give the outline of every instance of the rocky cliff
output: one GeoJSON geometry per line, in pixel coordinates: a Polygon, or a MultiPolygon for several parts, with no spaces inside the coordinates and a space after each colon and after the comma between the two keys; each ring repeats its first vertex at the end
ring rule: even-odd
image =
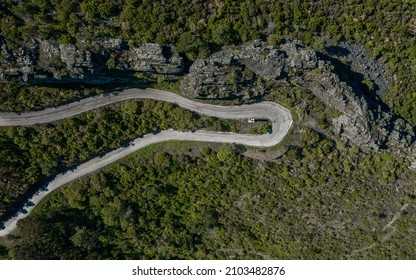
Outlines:
{"type": "MultiPolygon", "coordinates": [[[[205,59],[195,61],[190,68],[189,73],[182,78],[180,86],[182,92],[189,97],[203,99],[259,99],[272,87],[294,85],[308,89],[327,105],[339,111],[341,115],[332,121],[334,131],[342,137],[361,147],[376,151],[392,152],[409,158],[412,162],[416,162],[415,128],[399,117],[390,113],[379,97],[388,89],[386,74],[381,64],[376,63],[363,54],[364,48],[349,45],[332,46],[322,53],[318,53],[296,41],[291,41],[270,47],[263,41],[253,41],[236,47],[227,47],[205,59]]],[[[133,75],[138,72],[172,75],[184,74],[184,60],[173,47],[165,47],[152,43],[128,44],[117,39],[99,42],[70,44],[59,44],[48,41],[34,40],[24,47],[12,50],[0,43],[0,81],[16,80],[30,84],[80,82],[98,84],[123,80],[138,81],[133,75]]]]}
{"type": "Polygon", "coordinates": [[[126,44],[120,40],[116,39],[107,41],[89,43],[81,42],[76,45],[70,44],[59,44],[48,41],[34,40],[24,47],[12,50],[8,49],[5,44],[0,44],[0,81],[16,80],[30,84],[50,83],[59,82],[81,82],[97,84],[108,82],[118,79],[132,77],[135,72],[141,72],[171,75],[177,75],[183,73],[183,59],[173,48],[151,43],[126,44]]]}
{"type": "MultiPolygon", "coordinates": [[[[399,117],[390,113],[378,98],[387,87],[387,80],[383,79],[384,71],[380,70],[380,74],[365,74],[355,71],[361,67],[354,65],[349,65],[340,61],[337,56],[331,56],[327,53],[318,53],[311,49],[304,46],[298,42],[288,42],[275,46],[267,46],[263,41],[253,41],[237,47],[226,48],[206,59],[196,61],[190,69],[190,73],[181,81],[181,89],[184,94],[193,98],[237,98],[246,99],[255,96],[262,96],[265,92],[265,83],[261,79],[268,81],[273,86],[280,86],[292,84],[308,89],[328,106],[332,107],[340,112],[341,116],[333,120],[333,128],[335,132],[345,139],[361,147],[375,151],[396,153],[415,161],[416,145],[415,128],[399,117]],[[250,83],[243,78],[251,71],[254,78],[251,89],[250,83]],[[364,90],[363,83],[364,79],[371,83],[372,89],[364,90]],[[237,78],[230,82],[230,73],[237,78]]],[[[374,69],[377,64],[370,64],[374,69]]]]}

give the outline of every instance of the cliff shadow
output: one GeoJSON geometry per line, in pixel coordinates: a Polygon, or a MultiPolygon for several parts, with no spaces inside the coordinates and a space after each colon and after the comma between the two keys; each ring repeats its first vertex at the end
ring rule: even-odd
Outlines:
{"type": "MultiPolygon", "coordinates": [[[[352,70],[350,65],[347,64],[322,52],[317,52],[317,57],[322,60],[329,61],[334,67],[333,72],[338,76],[341,81],[345,83],[352,88],[353,92],[359,97],[363,97],[367,102],[369,109],[376,113],[379,107],[382,111],[389,112],[390,110],[389,106],[383,102],[381,98],[376,94],[380,87],[372,80],[370,80],[362,73],[358,72],[352,70]],[[371,84],[367,84],[369,80],[371,84]]],[[[336,47],[332,47],[337,50],[337,54],[342,53],[347,55],[349,51],[340,47],[336,47]]]]}

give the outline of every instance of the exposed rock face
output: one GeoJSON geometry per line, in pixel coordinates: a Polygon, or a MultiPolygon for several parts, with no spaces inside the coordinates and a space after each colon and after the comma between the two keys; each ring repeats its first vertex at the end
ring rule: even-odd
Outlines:
{"type": "Polygon", "coordinates": [[[225,48],[221,51],[214,54],[207,60],[198,60],[190,67],[190,72],[181,82],[181,91],[186,95],[192,98],[220,99],[233,99],[237,98],[244,99],[250,99],[262,96],[265,92],[265,83],[257,79],[260,77],[268,81],[278,79],[282,74],[282,69],[285,59],[284,54],[278,50],[265,47],[264,44],[258,41],[254,41],[241,47],[235,48],[225,48]]]}
{"type": "Polygon", "coordinates": [[[264,86],[256,81],[255,74],[246,66],[233,55],[227,52],[220,52],[213,55],[209,61],[197,60],[191,67],[189,75],[185,76],[181,84],[181,90],[189,96],[195,98],[224,99],[237,98],[241,97],[247,99],[261,96],[264,92],[264,86]]]}
{"type": "Polygon", "coordinates": [[[121,70],[132,70],[142,72],[146,72],[164,74],[170,75],[175,74],[180,74],[183,69],[183,63],[182,59],[174,49],[170,48],[163,48],[161,45],[153,43],[145,43],[139,45],[120,54],[118,59],[116,69],[121,70]]]}
{"type": "Polygon", "coordinates": [[[258,41],[253,41],[236,48],[226,48],[219,52],[212,55],[209,59],[203,60],[198,60],[190,67],[190,73],[181,81],[181,89],[183,93],[193,98],[218,98],[231,99],[236,98],[247,99],[256,96],[262,96],[265,92],[265,83],[257,80],[261,78],[267,81],[279,81],[287,84],[287,78],[289,74],[296,75],[296,71],[312,69],[317,67],[317,59],[316,54],[313,50],[305,49],[295,49],[288,45],[282,45],[281,48],[266,46],[264,42],[258,41]],[[247,75],[247,73],[254,73],[255,75],[247,75]],[[232,80],[230,76],[238,77],[232,80]]]}
{"type": "Polygon", "coordinates": [[[412,126],[402,119],[388,112],[378,103],[368,98],[361,92],[357,90],[355,91],[345,82],[340,80],[339,76],[331,71],[333,65],[327,61],[319,60],[319,66],[320,72],[305,72],[302,79],[296,79],[301,85],[308,88],[325,103],[341,112],[341,116],[333,120],[333,126],[336,133],[349,140],[358,146],[370,149],[376,151],[388,150],[407,157],[412,160],[414,160],[416,150],[415,141],[416,141],[415,130],[412,126]]]}
{"type": "Polygon", "coordinates": [[[339,60],[343,60],[348,63],[352,71],[363,74],[364,78],[368,78],[374,82],[375,87],[375,92],[378,96],[382,97],[383,93],[387,90],[388,86],[388,82],[386,70],[384,69],[383,64],[378,61],[372,59],[366,55],[366,50],[362,45],[354,44],[349,44],[345,42],[342,42],[337,45],[333,45],[325,47],[325,52],[326,54],[339,60]]]}
{"type": "MultiPolygon", "coordinates": [[[[371,150],[393,152],[407,157],[416,163],[415,128],[400,118],[388,112],[388,108],[377,98],[388,88],[385,72],[381,65],[364,56],[362,46],[341,45],[327,49],[325,53],[317,53],[296,41],[289,42],[275,46],[267,46],[263,41],[252,41],[237,47],[227,47],[204,60],[198,60],[190,67],[190,73],[183,78],[180,86],[183,93],[192,98],[215,99],[254,99],[267,93],[268,85],[277,86],[294,84],[308,89],[323,102],[339,111],[341,116],[333,120],[334,131],[346,139],[360,146],[371,150]],[[365,78],[375,86],[372,92],[364,91],[362,83],[365,78]],[[347,64],[340,62],[340,58],[346,60],[347,64]]],[[[71,44],[58,44],[53,42],[34,40],[26,46],[15,50],[8,50],[6,46],[0,43],[0,81],[8,81],[14,79],[31,84],[59,82],[82,82],[99,84],[132,77],[135,72],[142,72],[175,75],[182,74],[184,70],[182,57],[173,48],[151,43],[129,45],[117,39],[100,42],[71,44]]]]}
{"type": "MultiPolygon", "coordinates": [[[[257,82],[259,77],[272,83],[276,86],[293,83],[308,89],[327,105],[336,109],[341,113],[340,117],[333,120],[334,131],[345,139],[350,141],[361,147],[376,151],[393,152],[407,157],[412,161],[416,161],[416,143],[415,128],[402,119],[388,112],[386,107],[381,105],[375,93],[381,94],[383,90],[387,89],[387,81],[384,77],[385,73],[375,62],[369,66],[351,65],[342,64],[336,57],[331,57],[326,54],[320,54],[302,45],[298,42],[289,42],[275,46],[267,46],[264,42],[255,41],[233,48],[226,48],[205,60],[197,60],[190,69],[190,73],[181,81],[181,89],[184,94],[194,98],[247,98],[251,96],[262,95],[265,91],[263,84],[257,82]],[[229,73],[237,72],[237,77],[243,77],[242,73],[250,69],[256,76],[251,89],[244,91],[238,91],[243,79],[233,81],[238,85],[234,88],[227,84],[229,73]],[[369,97],[363,90],[362,83],[363,78],[369,78],[375,83],[376,87],[369,97]],[[357,72],[361,69],[375,70],[364,74],[357,72]],[[383,83],[378,86],[377,81],[381,79],[383,83]],[[376,70],[381,72],[378,76],[376,70]]],[[[365,64],[365,59],[361,57],[361,61],[365,64]]],[[[250,88],[250,83],[244,82],[250,88]]]]}
{"type": "Polygon", "coordinates": [[[0,45],[0,81],[7,81],[14,79],[28,83],[73,82],[100,83],[109,82],[116,78],[133,76],[134,72],[144,72],[171,75],[177,75],[183,73],[183,60],[175,49],[151,43],[139,44],[130,47],[120,40],[116,39],[102,42],[71,44],[59,44],[48,41],[33,41],[31,45],[15,50],[8,50],[5,45],[0,45]],[[113,75],[113,71],[117,71],[117,75],[113,75]]]}

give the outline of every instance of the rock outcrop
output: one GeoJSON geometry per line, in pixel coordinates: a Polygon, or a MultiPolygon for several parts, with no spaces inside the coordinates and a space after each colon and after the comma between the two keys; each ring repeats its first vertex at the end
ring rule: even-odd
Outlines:
{"type": "Polygon", "coordinates": [[[189,75],[185,76],[181,83],[181,91],[192,98],[221,99],[233,99],[237,98],[250,99],[260,96],[264,94],[264,85],[258,82],[256,76],[232,51],[226,50],[212,55],[209,60],[198,60],[191,66],[189,75]]]}
{"type": "Polygon", "coordinates": [[[49,41],[34,40],[27,46],[10,51],[4,44],[0,44],[0,81],[16,80],[30,84],[50,83],[59,82],[63,83],[70,82],[80,82],[98,84],[112,81],[116,79],[134,77],[134,72],[141,72],[171,75],[177,75],[183,73],[183,59],[174,48],[162,46],[158,44],[148,43],[127,44],[117,39],[101,42],[70,44],[59,44],[49,41]]]}
{"type": "Polygon", "coordinates": [[[416,139],[414,128],[404,120],[393,114],[388,112],[378,103],[370,98],[366,97],[362,91],[355,90],[345,82],[341,80],[339,76],[332,71],[333,66],[329,61],[319,60],[318,66],[321,71],[305,72],[302,78],[298,78],[297,81],[300,85],[306,87],[326,104],[338,110],[343,115],[333,120],[334,132],[349,140],[358,146],[380,152],[386,150],[414,160],[416,149],[415,143],[416,139]]]}
{"type": "MultiPolygon", "coordinates": [[[[376,151],[392,152],[409,158],[412,162],[416,162],[415,128],[399,117],[389,112],[387,107],[381,101],[380,96],[388,89],[385,71],[380,63],[376,63],[363,54],[363,50],[358,46],[341,45],[337,47],[333,46],[322,53],[318,53],[296,41],[291,41],[274,46],[269,46],[264,42],[258,40],[234,47],[227,47],[205,59],[195,61],[181,81],[180,87],[182,92],[189,97],[203,99],[258,99],[266,93],[270,87],[295,85],[308,89],[327,105],[339,111],[341,115],[332,122],[334,131],[342,137],[361,147],[376,151]]],[[[29,84],[81,82],[86,83],[99,84],[127,79],[137,82],[134,74],[138,72],[172,75],[181,75],[184,71],[183,59],[174,48],[151,43],[128,44],[117,39],[91,43],[79,42],[75,45],[71,44],[59,44],[48,41],[35,40],[23,47],[12,50],[0,43],[0,81],[16,80],[29,84]]]]}
{"type": "MultiPolygon", "coordinates": [[[[339,111],[341,116],[333,120],[333,130],[343,138],[363,148],[381,152],[392,152],[408,158],[412,161],[416,161],[416,143],[415,128],[399,117],[389,112],[376,95],[387,89],[387,81],[384,77],[385,72],[379,69],[382,73],[359,73],[360,67],[356,64],[352,66],[339,61],[337,57],[322,53],[318,53],[296,41],[287,42],[276,46],[267,46],[263,41],[256,41],[232,48],[226,48],[204,60],[197,60],[190,69],[190,73],[181,81],[181,89],[184,94],[193,98],[239,98],[243,99],[265,94],[266,90],[263,82],[258,82],[261,78],[276,86],[295,84],[309,90],[327,105],[339,111]],[[244,91],[238,91],[242,84],[250,88],[250,82],[242,79],[234,79],[234,85],[228,82],[230,73],[237,77],[244,77],[243,72],[252,71],[255,76],[251,83],[251,88],[244,91]],[[376,86],[373,92],[364,91],[363,78],[370,79],[376,86]],[[380,85],[376,84],[381,78],[384,83],[380,85]]],[[[370,70],[374,68],[377,63],[363,68],[370,70]]]]}
{"type": "Polygon", "coordinates": [[[267,46],[264,42],[258,41],[253,41],[238,47],[228,47],[219,52],[215,53],[206,60],[198,60],[190,67],[190,72],[181,82],[181,89],[183,93],[192,98],[216,98],[231,99],[235,98],[246,99],[261,96],[265,93],[265,81],[281,82],[287,84],[288,75],[296,75],[297,70],[302,70],[313,69],[317,67],[316,53],[308,49],[295,49],[291,48],[287,45],[283,45],[279,48],[267,46]]]}
{"type": "Polygon", "coordinates": [[[366,53],[364,46],[356,44],[349,44],[345,42],[341,42],[336,45],[330,45],[325,48],[324,52],[329,56],[340,61],[344,61],[347,63],[351,70],[364,76],[362,78],[367,78],[375,83],[372,85],[375,86],[374,91],[379,97],[382,97],[384,92],[388,89],[388,81],[387,74],[386,70],[381,62],[376,60],[371,59],[366,53]]]}

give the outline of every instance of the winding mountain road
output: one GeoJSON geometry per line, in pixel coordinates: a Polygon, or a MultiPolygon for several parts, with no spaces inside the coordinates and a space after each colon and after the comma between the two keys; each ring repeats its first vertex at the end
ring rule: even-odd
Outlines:
{"type": "Polygon", "coordinates": [[[232,106],[220,106],[201,103],[185,98],[170,92],[153,89],[129,89],[119,92],[92,97],[55,108],[49,108],[41,111],[22,113],[0,113],[0,126],[29,126],[35,124],[52,122],[71,117],[96,108],[125,100],[136,99],[154,99],[174,103],[181,107],[201,114],[220,118],[233,119],[246,119],[250,118],[261,119],[269,119],[272,123],[272,130],[271,134],[255,135],[199,130],[192,132],[183,132],[168,130],[155,134],[148,134],[133,141],[126,147],[122,147],[108,153],[103,156],[92,159],[72,169],[60,174],[40,188],[12,218],[0,224],[0,236],[6,236],[17,228],[17,222],[30,214],[39,202],[52,192],[66,184],[108,165],[138,150],[151,144],[173,140],[199,141],[208,142],[235,143],[249,146],[268,147],[278,144],[288,132],[293,121],[289,110],[275,103],[269,102],[263,102],[250,105],[232,106]]]}

